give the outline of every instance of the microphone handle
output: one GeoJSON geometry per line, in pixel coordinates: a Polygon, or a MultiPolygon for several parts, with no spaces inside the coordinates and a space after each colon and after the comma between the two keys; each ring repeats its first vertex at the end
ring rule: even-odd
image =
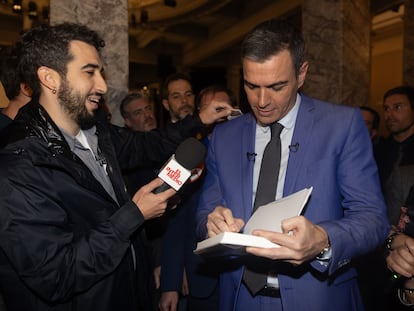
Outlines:
{"type": "Polygon", "coordinates": [[[171,186],[169,186],[165,181],[163,184],[154,190],[153,191],[154,194],[157,194],[165,191],[171,188],[171,186]]]}

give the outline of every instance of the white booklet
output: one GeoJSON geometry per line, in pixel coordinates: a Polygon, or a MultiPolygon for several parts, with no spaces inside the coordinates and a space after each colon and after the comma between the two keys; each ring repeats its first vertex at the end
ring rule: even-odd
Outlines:
{"type": "Polygon", "coordinates": [[[246,224],[244,229],[244,233],[225,232],[197,243],[197,247],[194,251],[195,254],[218,255],[222,255],[231,249],[243,252],[246,246],[269,248],[279,247],[279,245],[272,242],[263,237],[251,235],[252,231],[258,229],[281,232],[281,222],[285,219],[300,215],[309,198],[313,188],[309,187],[270,203],[259,207],[246,224]]]}

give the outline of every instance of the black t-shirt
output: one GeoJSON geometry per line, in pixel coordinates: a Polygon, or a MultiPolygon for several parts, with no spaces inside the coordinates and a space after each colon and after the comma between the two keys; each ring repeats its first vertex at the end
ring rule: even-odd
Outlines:
{"type": "Polygon", "coordinates": [[[392,171],[395,166],[399,166],[414,165],[414,134],[402,142],[398,142],[394,140],[391,136],[386,139],[382,141],[376,146],[375,151],[375,156],[377,163],[381,182],[383,189],[392,171]]]}
{"type": "Polygon", "coordinates": [[[7,116],[0,112],[0,131],[4,128],[8,126],[12,121],[12,119],[11,119],[7,116]]]}

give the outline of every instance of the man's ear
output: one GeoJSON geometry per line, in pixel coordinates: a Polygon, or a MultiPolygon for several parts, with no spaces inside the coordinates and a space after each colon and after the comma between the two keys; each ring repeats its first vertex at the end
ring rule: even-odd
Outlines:
{"type": "Polygon", "coordinates": [[[60,79],[58,73],[54,70],[50,68],[45,66],[42,66],[38,68],[37,73],[41,85],[52,91],[55,94],[59,86],[59,83],[60,79]]]}
{"type": "Polygon", "coordinates": [[[308,68],[308,63],[306,60],[301,66],[299,70],[298,77],[298,88],[302,87],[305,81],[306,76],[308,68]]]}
{"type": "Polygon", "coordinates": [[[26,83],[20,83],[20,90],[24,95],[28,97],[32,97],[33,91],[31,87],[26,83]]]}
{"type": "Polygon", "coordinates": [[[128,117],[123,119],[125,120],[124,121],[125,125],[127,128],[131,128],[131,123],[128,117]]]}
{"type": "Polygon", "coordinates": [[[168,100],[164,99],[162,100],[162,104],[167,111],[171,110],[169,109],[168,100]]]}

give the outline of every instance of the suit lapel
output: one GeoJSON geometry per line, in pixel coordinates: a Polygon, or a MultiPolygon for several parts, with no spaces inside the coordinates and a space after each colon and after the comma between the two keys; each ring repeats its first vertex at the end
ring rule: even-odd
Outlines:
{"type": "Polygon", "coordinates": [[[254,116],[250,114],[249,118],[247,118],[241,130],[242,151],[240,156],[240,160],[242,173],[242,191],[241,195],[243,200],[242,204],[244,213],[244,219],[249,219],[251,215],[252,199],[252,195],[253,171],[255,155],[248,156],[255,153],[255,136],[256,122],[254,116]]]}
{"type": "Polygon", "coordinates": [[[298,144],[298,147],[293,149],[290,151],[284,187],[284,196],[288,195],[298,190],[297,181],[303,171],[303,162],[312,143],[310,138],[313,130],[314,120],[314,102],[309,98],[301,94],[302,98],[301,103],[298,113],[295,125],[294,133],[292,138],[291,145],[298,144]]]}

